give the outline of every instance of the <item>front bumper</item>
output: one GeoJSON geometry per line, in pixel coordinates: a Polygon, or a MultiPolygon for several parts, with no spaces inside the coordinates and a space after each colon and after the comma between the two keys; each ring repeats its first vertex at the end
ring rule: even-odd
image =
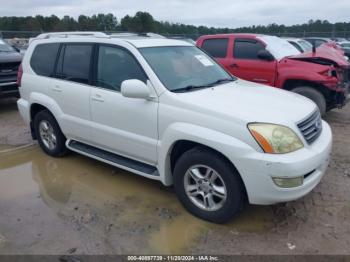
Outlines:
{"type": "Polygon", "coordinates": [[[332,134],[329,125],[323,121],[323,130],[321,136],[310,146],[306,145],[303,149],[291,153],[280,155],[274,155],[256,152],[247,155],[239,161],[237,168],[241,175],[245,185],[249,201],[252,204],[266,205],[275,203],[291,201],[302,197],[310,192],[318,184],[325,173],[329,162],[332,144],[332,134]],[[273,177],[292,178],[306,176],[302,186],[291,188],[283,188],[276,186],[272,179],[273,177]]]}

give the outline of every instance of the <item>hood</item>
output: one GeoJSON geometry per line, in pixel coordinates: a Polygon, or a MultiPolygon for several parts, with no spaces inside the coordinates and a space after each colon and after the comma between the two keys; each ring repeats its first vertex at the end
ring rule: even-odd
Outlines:
{"type": "Polygon", "coordinates": [[[303,61],[316,63],[324,65],[332,65],[341,67],[348,66],[349,66],[349,62],[345,59],[343,51],[334,48],[326,45],[321,45],[321,46],[317,48],[315,53],[311,52],[305,53],[298,55],[287,57],[290,59],[300,60],[303,61]]]}
{"type": "Polygon", "coordinates": [[[302,120],[316,110],[316,105],[310,100],[300,95],[276,88],[258,84],[239,79],[234,82],[214,87],[196,91],[179,94],[182,102],[191,104],[191,107],[196,106],[198,110],[208,115],[214,116],[247,123],[252,122],[260,122],[282,124],[290,124],[290,122],[296,123],[302,120]]]}
{"type": "Polygon", "coordinates": [[[20,53],[16,52],[0,52],[0,63],[18,62],[21,62],[23,57],[22,56],[20,53]]]}

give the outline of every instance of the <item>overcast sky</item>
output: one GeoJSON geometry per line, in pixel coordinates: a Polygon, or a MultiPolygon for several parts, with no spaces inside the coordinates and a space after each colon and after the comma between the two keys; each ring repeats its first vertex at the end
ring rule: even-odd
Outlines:
{"type": "Polygon", "coordinates": [[[218,27],[226,27],[233,28],[260,24],[265,25],[271,23],[286,24],[288,25],[307,22],[310,19],[326,19],[332,22],[337,22],[350,21],[350,0],[11,0],[0,0],[0,16],[48,15],[54,14],[60,17],[64,15],[69,15],[76,18],[81,14],[90,15],[98,13],[112,13],[118,18],[118,22],[125,14],[134,15],[136,11],[146,11],[152,14],[155,19],[159,20],[197,25],[202,25],[218,27]]]}

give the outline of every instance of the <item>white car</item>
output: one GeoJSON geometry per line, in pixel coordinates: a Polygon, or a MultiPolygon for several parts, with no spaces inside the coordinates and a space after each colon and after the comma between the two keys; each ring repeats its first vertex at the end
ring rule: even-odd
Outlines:
{"type": "Polygon", "coordinates": [[[33,39],[25,55],[19,77],[21,99],[17,102],[19,111],[32,130],[33,137],[47,154],[56,157],[63,156],[68,149],[148,178],[158,180],[167,186],[173,185],[182,204],[195,215],[203,219],[219,223],[226,222],[241,210],[245,202],[262,205],[294,200],[307,194],[319,183],[327,167],[331,149],[332,137],[330,126],[321,119],[318,109],[312,101],[299,95],[273,88],[263,88],[257,84],[241,80],[232,76],[197,47],[183,41],[142,36],[113,37],[100,33],[75,33],[45,34],[33,39]]]}
{"type": "Polygon", "coordinates": [[[286,40],[291,44],[299,51],[302,53],[305,53],[312,52],[313,47],[311,43],[303,39],[297,38],[283,38],[286,40]]]}

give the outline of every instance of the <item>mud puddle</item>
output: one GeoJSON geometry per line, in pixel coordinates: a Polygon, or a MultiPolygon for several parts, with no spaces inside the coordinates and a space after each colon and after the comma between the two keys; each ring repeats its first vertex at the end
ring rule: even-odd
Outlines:
{"type": "Polygon", "coordinates": [[[64,158],[58,159],[46,156],[37,146],[0,154],[0,237],[0,254],[60,254],[71,252],[82,254],[172,254],[189,253],[197,241],[205,241],[208,232],[216,231],[231,234],[242,232],[264,232],[272,227],[272,210],[268,207],[249,207],[238,218],[226,225],[216,225],[202,221],[192,216],[183,209],[171,188],[165,188],[158,182],[152,181],[73,153],[64,158]]]}

